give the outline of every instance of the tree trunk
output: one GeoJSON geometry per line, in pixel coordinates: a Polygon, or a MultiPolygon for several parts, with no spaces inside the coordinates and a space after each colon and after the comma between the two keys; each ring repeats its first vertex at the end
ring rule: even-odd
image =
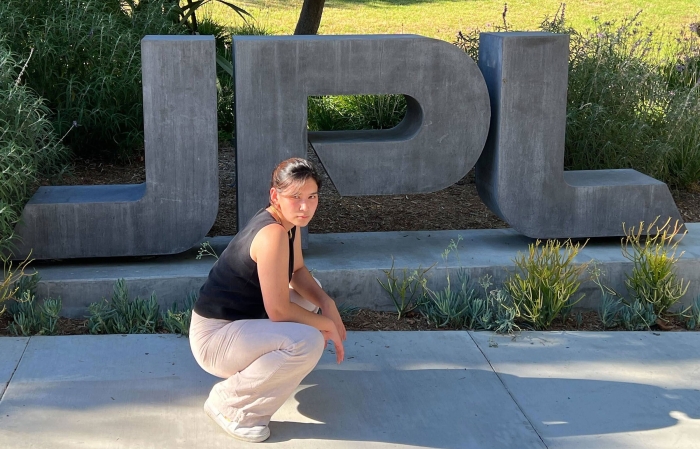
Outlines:
{"type": "Polygon", "coordinates": [[[297,35],[313,35],[317,34],[320,24],[325,1],[326,0],[304,0],[300,15],[294,34],[297,35]]]}

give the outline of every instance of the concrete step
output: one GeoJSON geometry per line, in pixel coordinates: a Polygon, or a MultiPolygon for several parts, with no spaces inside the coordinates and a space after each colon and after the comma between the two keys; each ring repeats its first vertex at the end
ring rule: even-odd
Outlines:
{"type": "MultiPolygon", "coordinates": [[[[384,271],[391,267],[393,258],[395,270],[433,267],[427,274],[432,288],[443,288],[448,272],[456,279],[456,271],[462,267],[474,281],[487,274],[493,276],[494,285],[499,285],[514,269],[513,258],[520,252],[527,252],[531,240],[510,229],[468,230],[328,234],[310,234],[308,249],[304,253],[306,265],[321,282],[324,288],[338,303],[378,310],[392,310],[394,304],[376,280],[387,280],[384,271]],[[458,250],[450,253],[445,261],[441,256],[452,240],[457,242],[461,235],[458,250]]],[[[41,275],[37,297],[62,297],[64,317],[84,317],[90,303],[110,297],[116,279],[125,278],[131,296],[146,297],[155,291],[162,308],[184,300],[189,292],[198,290],[205,280],[215,259],[209,256],[196,261],[198,246],[180,255],[143,258],[132,258],[39,262],[33,265],[41,275]]],[[[595,260],[605,275],[602,282],[620,292],[624,292],[625,274],[630,272],[632,265],[621,253],[619,238],[591,240],[575,259],[579,264],[595,260]]],[[[679,276],[692,284],[681,303],[689,304],[700,292],[700,223],[689,223],[688,232],[677,250],[684,253],[677,266],[679,276]]],[[[591,282],[584,282],[580,290],[585,296],[578,305],[583,308],[597,308],[600,298],[599,288],[591,282]]],[[[218,254],[223,251],[232,237],[216,237],[207,239],[218,254]]]]}

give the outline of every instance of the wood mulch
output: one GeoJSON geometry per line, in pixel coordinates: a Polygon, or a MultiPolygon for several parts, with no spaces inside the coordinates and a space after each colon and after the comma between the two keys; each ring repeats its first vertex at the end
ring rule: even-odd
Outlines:
{"type": "MultiPolygon", "coordinates": [[[[361,309],[343,319],[348,331],[426,331],[459,330],[452,327],[437,328],[419,313],[411,312],[399,320],[396,313],[361,309]]],[[[557,318],[552,324],[548,330],[553,331],[618,331],[625,330],[620,327],[605,329],[600,321],[596,311],[582,311],[579,320],[574,312],[565,321],[561,318],[557,318]]],[[[88,333],[85,319],[79,319],[59,318],[56,335],[84,335],[88,333]]],[[[675,318],[671,318],[666,322],[659,322],[651,327],[651,331],[655,332],[662,331],[686,331],[684,323],[675,318]]],[[[12,336],[9,330],[10,318],[9,313],[5,313],[0,318],[0,336],[12,336]]],[[[160,329],[159,333],[168,333],[164,329],[160,329]]]]}
{"type": "MultiPolygon", "coordinates": [[[[473,170],[454,185],[440,191],[426,194],[350,197],[340,197],[313,151],[309,150],[308,158],[314,162],[324,180],[320,195],[319,208],[309,227],[310,233],[328,233],[390,231],[488,229],[509,227],[485,206],[477,194],[473,170]]],[[[76,160],[71,174],[59,182],[66,185],[115,184],[138,183],[145,181],[145,166],[141,157],[129,164],[119,165],[82,159],[76,160]]],[[[233,149],[225,142],[221,142],[219,150],[219,178],[220,192],[218,216],[208,236],[234,235],[236,231],[235,155],[233,149]]],[[[684,222],[700,222],[700,183],[685,191],[671,191],[684,222]]]]}
{"type": "MultiPolygon", "coordinates": [[[[441,191],[427,194],[351,197],[340,197],[312,150],[309,150],[308,158],[315,162],[324,180],[320,195],[319,209],[309,227],[311,233],[330,233],[384,231],[488,229],[504,228],[508,225],[490,211],[479,198],[474,180],[473,170],[457,183],[441,191]]],[[[58,183],[65,185],[118,184],[145,182],[145,168],[143,158],[139,157],[130,163],[119,165],[83,159],[76,160],[71,174],[58,183]]],[[[220,195],[218,216],[208,236],[236,234],[235,152],[227,142],[221,142],[219,150],[219,173],[220,195]]],[[[413,312],[399,321],[395,313],[362,310],[347,320],[347,329],[352,330],[436,330],[421,316],[413,312]]],[[[687,222],[700,222],[700,184],[686,191],[671,191],[683,218],[687,222]]],[[[578,321],[573,313],[566,322],[559,320],[553,323],[551,330],[604,330],[595,311],[581,312],[578,321]]],[[[81,334],[88,333],[83,320],[60,319],[59,334],[81,334]]],[[[651,329],[684,330],[682,323],[674,321],[669,324],[655,325],[651,329]]],[[[0,319],[0,335],[7,335],[8,316],[7,312],[0,319]]]]}

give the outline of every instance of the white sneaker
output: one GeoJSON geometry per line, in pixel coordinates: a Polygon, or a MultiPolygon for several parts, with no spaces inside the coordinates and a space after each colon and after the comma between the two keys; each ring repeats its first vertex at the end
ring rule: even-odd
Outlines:
{"type": "Polygon", "coordinates": [[[239,427],[238,423],[235,423],[229,420],[210,403],[209,399],[207,399],[204,404],[204,409],[205,413],[230,435],[237,439],[248,442],[260,442],[264,441],[270,437],[270,430],[267,426],[239,427]]]}

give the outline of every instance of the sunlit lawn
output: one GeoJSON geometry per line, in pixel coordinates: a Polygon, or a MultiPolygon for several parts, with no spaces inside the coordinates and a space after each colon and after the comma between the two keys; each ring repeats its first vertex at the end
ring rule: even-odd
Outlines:
{"type": "MultiPolygon", "coordinates": [[[[411,33],[453,41],[456,31],[476,28],[487,30],[503,23],[502,14],[505,4],[501,1],[479,0],[327,0],[319,34],[352,34],[411,33]]],[[[578,30],[582,31],[593,26],[593,17],[597,16],[602,20],[613,20],[633,15],[642,9],[640,20],[645,27],[660,27],[674,32],[694,21],[700,20],[700,0],[599,0],[595,1],[573,1],[566,4],[566,15],[568,23],[578,30]]],[[[293,34],[303,0],[262,0],[258,1],[240,1],[235,3],[251,12],[258,23],[275,34],[293,34]]],[[[553,16],[560,6],[559,0],[513,0],[508,2],[507,20],[511,27],[517,29],[536,29],[545,16],[553,16]]],[[[218,4],[207,8],[207,12],[218,22],[229,25],[241,24],[241,19],[225,6],[218,4]]]]}

